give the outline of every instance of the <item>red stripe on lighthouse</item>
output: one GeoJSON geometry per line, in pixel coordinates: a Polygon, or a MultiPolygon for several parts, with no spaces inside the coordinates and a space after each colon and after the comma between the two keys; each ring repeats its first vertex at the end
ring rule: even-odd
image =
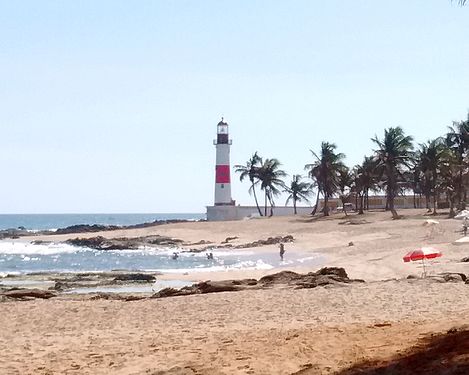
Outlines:
{"type": "Polygon", "coordinates": [[[217,165],[216,168],[216,183],[230,183],[230,169],[229,165],[217,165]]]}

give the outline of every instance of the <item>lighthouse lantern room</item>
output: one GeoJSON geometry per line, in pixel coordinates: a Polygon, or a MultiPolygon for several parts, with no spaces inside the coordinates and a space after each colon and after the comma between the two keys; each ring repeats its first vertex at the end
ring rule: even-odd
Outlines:
{"type": "Polygon", "coordinates": [[[214,202],[215,206],[232,205],[236,204],[231,197],[230,163],[230,147],[232,142],[229,138],[228,123],[224,122],[223,117],[217,126],[217,138],[214,144],[216,147],[216,165],[215,188],[215,200],[214,202]]]}

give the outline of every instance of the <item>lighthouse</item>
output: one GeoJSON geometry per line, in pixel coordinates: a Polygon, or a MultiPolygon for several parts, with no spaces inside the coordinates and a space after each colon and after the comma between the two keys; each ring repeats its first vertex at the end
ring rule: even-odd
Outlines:
{"type": "Polygon", "coordinates": [[[235,204],[231,196],[230,164],[230,147],[233,141],[229,139],[228,123],[224,122],[223,117],[217,125],[217,139],[213,141],[216,148],[216,162],[215,185],[215,195],[214,206],[231,206],[235,204]]]}

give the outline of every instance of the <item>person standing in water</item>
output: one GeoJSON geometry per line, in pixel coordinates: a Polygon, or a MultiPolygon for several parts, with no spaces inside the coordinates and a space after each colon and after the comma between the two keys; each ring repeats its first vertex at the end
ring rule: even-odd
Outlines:
{"type": "Polygon", "coordinates": [[[279,246],[280,250],[280,256],[282,262],[284,258],[284,256],[285,250],[283,242],[282,244],[281,242],[279,246]]]}

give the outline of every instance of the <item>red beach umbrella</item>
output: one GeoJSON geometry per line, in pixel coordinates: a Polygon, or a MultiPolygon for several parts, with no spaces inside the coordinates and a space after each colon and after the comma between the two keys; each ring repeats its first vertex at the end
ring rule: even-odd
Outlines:
{"type": "Polygon", "coordinates": [[[423,274],[425,277],[426,273],[425,264],[425,259],[433,259],[439,257],[443,256],[442,255],[441,251],[438,250],[431,247],[422,247],[422,248],[408,252],[403,258],[404,262],[417,261],[421,260],[423,265],[423,270],[424,270],[423,274]]]}
{"type": "Polygon", "coordinates": [[[403,258],[404,262],[416,261],[420,260],[437,258],[442,256],[442,252],[438,250],[431,247],[422,247],[422,248],[412,251],[406,254],[403,258]]]}

